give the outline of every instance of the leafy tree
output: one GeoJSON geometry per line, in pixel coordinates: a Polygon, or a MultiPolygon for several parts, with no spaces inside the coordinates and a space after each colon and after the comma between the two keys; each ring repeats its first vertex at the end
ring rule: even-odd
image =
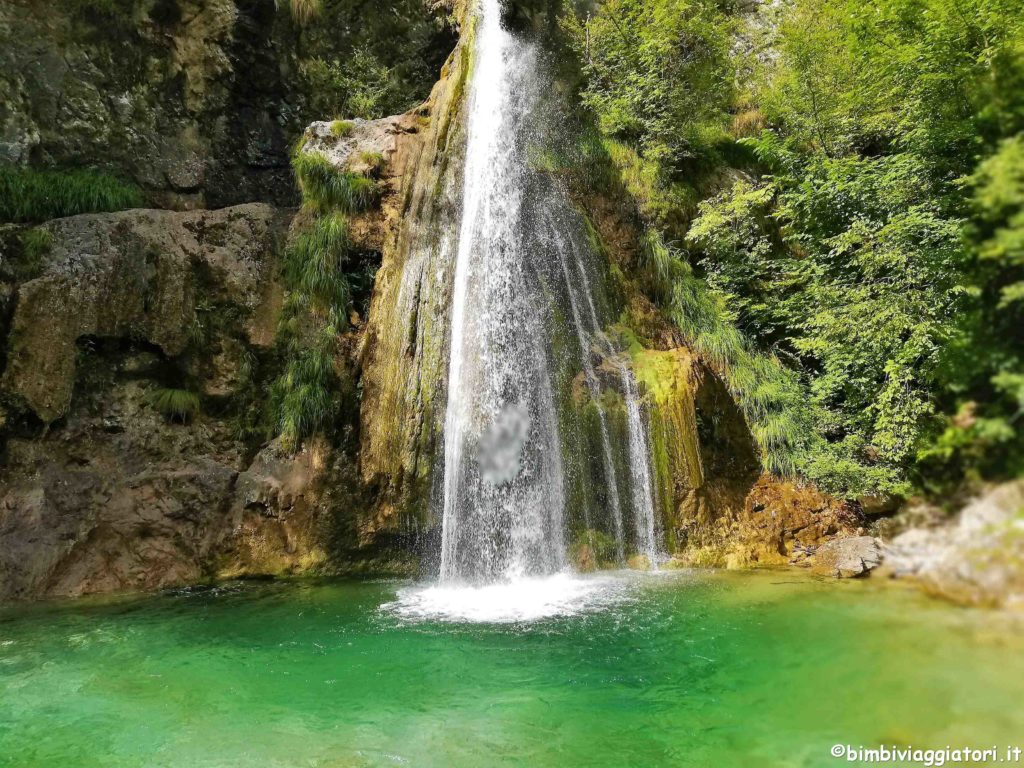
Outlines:
{"type": "Polygon", "coordinates": [[[1024,316],[1024,18],[1015,0],[800,0],[759,11],[770,23],[760,25],[714,5],[663,0],[607,0],[589,19],[577,14],[566,25],[585,79],[581,95],[607,140],[625,148],[610,152],[647,225],[673,238],[679,221],[693,269],[671,271],[678,288],[660,291],[667,311],[703,353],[716,357],[714,344],[703,349],[699,339],[731,337],[722,322],[733,323],[748,344],[730,342],[721,361],[736,369],[734,391],[757,434],[789,410],[763,412],[752,406],[758,378],[777,379],[773,366],[754,364],[756,352],[776,359],[796,374],[815,435],[776,443],[767,466],[789,467],[831,489],[844,492],[905,491],[911,481],[930,487],[974,473],[1001,474],[1021,466],[1019,418],[1024,404],[1024,316]],[[702,180],[695,217],[672,215],[672,197],[658,191],[696,172],[702,180]],[[705,300],[692,285],[701,276],[711,293],[705,300]],[[732,141],[722,138],[732,111],[732,141]]]}

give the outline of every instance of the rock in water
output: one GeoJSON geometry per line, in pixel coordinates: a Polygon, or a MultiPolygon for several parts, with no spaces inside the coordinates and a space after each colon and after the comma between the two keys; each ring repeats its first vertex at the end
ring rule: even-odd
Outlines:
{"type": "Polygon", "coordinates": [[[833,576],[837,578],[851,578],[863,575],[881,564],[881,549],[877,540],[869,536],[858,536],[831,540],[819,547],[815,553],[811,569],[814,574],[833,576]]]}
{"type": "Polygon", "coordinates": [[[970,503],[948,524],[907,530],[894,538],[885,550],[886,568],[895,578],[911,578],[931,593],[964,604],[1012,607],[1024,606],[1024,479],[996,486],[970,503]]]}

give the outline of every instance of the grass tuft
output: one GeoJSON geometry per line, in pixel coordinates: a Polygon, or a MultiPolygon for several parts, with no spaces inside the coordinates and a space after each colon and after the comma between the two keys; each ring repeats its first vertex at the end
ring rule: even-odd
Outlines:
{"type": "Polygon", "coordinates": [[[361,152],[358,159],[360,168],[361,175],[375,179],[379,178],[385,163],[385,159],[382,153],[376,152],[361,152]]]}
{"type": "Polygon", "coordinates": [[[321,15],[323,8],[322,0],[289,0],[289,4],[292,17],[299,26],[304,26],[317,19],[321,15]]]}
{"type": "Polygon", "coordinates": [[[37,223],[47,220],[86,213],[117,211],[142,206],[143,199],[139,189],[104,173],[87,170],[36,170],[6,166],[0,169],[0,222],[37,223]]]}
{"type": "Polygon", "coordinates": [[[337,310],[342,314],[349,303],[351,291],[344,269],[351,247],[348,221],[344,214],[335,212],[320,217],[309,230],[303,232],[296,237],[286,252],[286,278],[292,291],[299,292],[307,297],[309,308],[321,316],[337,310]]]}
{"type": "Polygon", "coordinates": [[[349,136],[353,129],[354,125],[351,121],[341,120],[333,120],[330,125],[330,131],[332,136],[336,138],[343,138],[349,136]]]}
{"type": "Polygon", "coordinates": [[[323,429],[334,417],[337,407],[331,392],[337,387],[332,356],[327,343],[331,339],[323,338],[321,343],[300,351],[290,360],[284,373],[274,384],[273,397],[277,405],[279,435],[286,450],[295,450],[305,438],[323,429]]]}
{"type": "Polygon", "coordinates": [[[19,241],[21,248],[19,258],[12,260],[12,272],[15,279],[20,282],[32,279],[41,273],[44,257],[51,251],[53,238],[51,231],[41,228],[34,228],[23,231],[19,236],[19,241]]]}
{"type": "Polygon", "coordinates": [[[320,211],[339,210],[345,213],[353,213],[365,210],[375,204],[379,198],[379,189],[373,180],[360,175],[336,169],[322,154],[303,152],[296,155],[292,162],[306,205],[320,211]]]}
{"type": "Polygon", "coordinates": [[[151,405],[169,421],[177,421],[183,424],[188,423],[200,412],[200,401],[198,395],[188,390],[169,388],[163,388],[154,391],[150,398],[151,405]]]}

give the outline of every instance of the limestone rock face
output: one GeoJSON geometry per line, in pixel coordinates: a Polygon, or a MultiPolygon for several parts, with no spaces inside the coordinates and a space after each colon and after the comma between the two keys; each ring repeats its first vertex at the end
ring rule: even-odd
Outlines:
{"type": "Polygon", "coordinates": [[[1,383],[7,392],[22,399],[46,423],[67,412],[74,384],[79,339],[128,337],[154,344],[170,357],[181,354],[201,322],[204,308],[229,307],[244,317],[249,344],[265,343],[272,334],[262,326],[273,313],[263,305],[275,301],[266,289],[272,281],[274,242],[281,234],[283,221],[273,208],[259,203],[211,212],[130,211],[116,214],[85,215],[51,222],[45,226],[53,238],[42,275],[18,286],[16,308],[11,323],[8,364],[1,383]]]}
{"type": "Polygon", "coordinates": [[[1024,607],[1024,479],[993,487],[970,503],[953,519],[923,527],[914,527],[897,535],[885,548],[885,569],[890,575],[915,581],[931,593],[965,604],[1024,607]]]}
{"type": "MultiPolygon", "coordinates": [[[[469,41],[463,38],[447,61],[427,103],[405,118],[402,133],[386,132],[395,139],[394,150],[384,149],[388,159],[386,179],[389,191],[381,205],[386,222],[381,267],[377,272],[363,345],[362,398],[360,409],[360,471],[364,482],[379,491],[372,515],[376,527],[414,533],[429,526],[430,477],[443,428],[451,275],[457,227],[443,226],[444,212],[458,209],[457,183],[463,150],[461,112],[469,66],[469,41]]],[[[352,135],[374,136],[365,126],[357,126],[352,135]]]]}
{"type": "Polygon", "coordinates": [[[252,459],[231,433],[231,425],[202,415],[189,425],[169,423],[152,409],[147,397],[155,384],[137,376],[147,354],[130,352],[93,361],[105,384],[95,381],[75,399],[65,425],[41,438],[9,438],[4,466],[0,470],[0,601],[116,591],[142,591],[225,578],[330,570],[340,547],[351,546],[355,535],[338,524],[359,504],[331,497],[344,489],[344,480],[316,446],[291,456],[270,444],[252,459]]]}
{"type": "Polygon", "coordinates": [[[310,120],[329,114],[331,96],[323,82],[309,75],[319,62],[345,61],[353,49],[369,44],[376,50],[382,34],[393,52],[381,62],[387,67],[402,62],[400,87],[425,90],[452,45],[451,34],[419,0],[396,0],[387,11],[402,19],[402,24],[361,24],[358,15],[376,13],[355,3],[333,2],[318,23],[302,30],[295,25],[287,2],[224,0],[128,0],[116,3],[75,3],[44,0],[6,0],[0,4],[0,164],[98,167],[137,183],[154,206],[178,209],[212,208],[257,200],[288,206],[298,201],[289,166],[289,149],[310,120]]]}
{"type": "Polygon", "coordinates": [[[832,576],[838,578],[851,578],[864,575],[881,564],[881,549],[878,541],[871,536],[856,536],[830,540],[818,548],[814,554],[811,569],[814,574],[832,576]]]}

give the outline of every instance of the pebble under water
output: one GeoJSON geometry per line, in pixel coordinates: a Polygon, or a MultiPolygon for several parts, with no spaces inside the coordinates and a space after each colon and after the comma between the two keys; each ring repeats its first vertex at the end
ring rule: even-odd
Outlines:
{"type": "Polygon", "coordinates": [[[395,581],[248,583],[151,597],[35,605],[0,611],[0,766],[338,767],[359,766],[826,766],[846,762],[829,756],[831,745],[1004,746],[1024,738],[1024,643],[1014,619],[994,613],[953,608],[912,591],[876,583],[819,581],[796,573],[683,572],[562,577],[554,589],[529,586],[503,594],[465,595],[395,581]]]}

